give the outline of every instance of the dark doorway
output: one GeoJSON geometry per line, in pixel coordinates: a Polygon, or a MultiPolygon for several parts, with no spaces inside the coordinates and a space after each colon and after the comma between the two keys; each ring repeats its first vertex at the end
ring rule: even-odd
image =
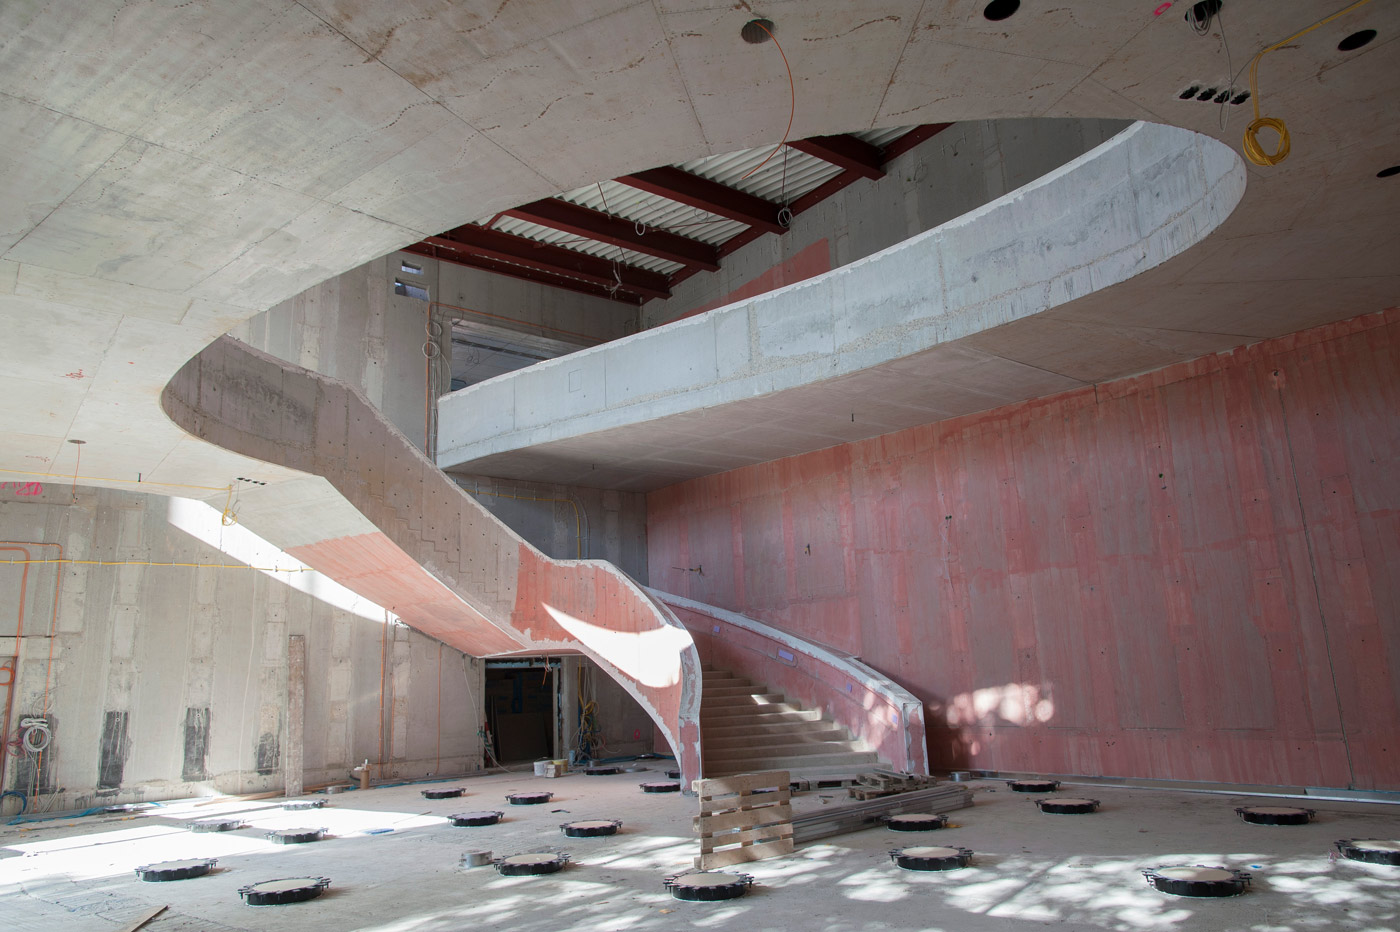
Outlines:
{"type": "Polygon", "coordinates": [[[485,686],[486,714],[492,740],[492,750],[501,764],[553,757],[554,722],[553,718],[557,662],[539,661],[487,661],[485,686]]]}

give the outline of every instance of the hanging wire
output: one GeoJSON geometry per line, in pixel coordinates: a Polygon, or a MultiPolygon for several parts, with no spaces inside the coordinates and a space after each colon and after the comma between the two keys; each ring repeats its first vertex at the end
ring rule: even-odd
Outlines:
{"type": "Polygon", "coordinates": [[[779,51],[786,69],[790,86],[791,106],[789,121],[779,144],[765,159],[738,180],[744,180],[759,170],[781,149],[786,145],[795,116],[795,84],[790,65],[783,50],[775,35],[765,26],[760,22],[754,21],[754,25],[763,30],[772,40],[779,51]]]}
{"type": "Polygon", "coordinates": [[[1260,116],[1257,70],[1260,62],[1265,55],[1286,45],[1314,30],[1370,2],[1370,0],[1359,0],[1354,3],[1286,38],[1265,48],[1255,55],[1249,66],[1249,87],[1253,105],[1254,119],[1245,130],[1243,148],[1246,155],[1254,164],[1262,166],[1274,166],[1286,159],[1290,151],[1290,140],[1287,128],[1282,119],[1260,116]],[[1277,149],[1272,153],[1266,152],[1258,139],[1258,131],[1265,128],[1273,128],[1279,137],[1277,149]]]}

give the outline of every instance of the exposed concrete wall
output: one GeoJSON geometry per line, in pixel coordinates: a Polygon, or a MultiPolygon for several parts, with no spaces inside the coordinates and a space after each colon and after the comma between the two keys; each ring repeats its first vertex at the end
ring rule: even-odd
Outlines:
{"type": "MultiPolygon", "coordinates": [[[[307,786],[348,779],[348,769],[363,760],[380,760],[381,661],[384,657],[383,740],[386,778],[470,771],[480,767],[480,664],[398,623],[390,626],[329,604],[254,570],[152,565],[103,566],[35,564],[25,580],[25,625],[11,727],[20,715],[42,711],[46,684],[55,742],[42,761],[40,789],[63,788],[56,809],[141,799],[161,799],[210,792],[254,792],[281,788],[285,749],[288,636],[303,635],[308,651],[304,781],[307,786]],[[49,672],[50,624],[56,629],[49,672]],[[52,596],[61,578],[55,616],[52,596]]],[[[170,524],[166,497],[78,487],[75,502],[68,486],[59,482],[31,496],[0,489],[0,539],[52,543],[28,547],[32,559],[63,557],[78,560],[205,564],[237,562],[170,524]]],[[[0,615],[16,620],[23,566],[0,566],[0,615]]],[[[27,759],[7,760],[4,788],[29,792],[33,768],[27,759]]],[[[15,624],[0,628],[0,659],[15,655],[15,624]]],[[[23,554],[0,551],[0,560],[28,558],[23,554]]]]}
{"type": "MultiPolygon", "coordinates": [[[[891,162],[883,179],[858,181],[796,217],[787,234],[765,235],[725,258],[718,273],[695,275],[678,285],[669,299],[649,301],[643,308],[643,326],[652,327],[683,317],[700,307],[719,306],[744,285],[783,265],[816,244],[826,241],[827,269],[846,265],[965,213],[1027,183],[1090,150],[1130,124],[1120,120],[1022,119],[957,123],[891,162]]],[[[782,286],[809,276],[803,275],[773,283],[782,286]]]]}
{"type": "Polygon", "coordinates": [[[518,482],[487,477],[448,474],[494,516],[547,555],[556,559],[600,559],[609,561],[643,585],[647,580],[645,495],[582,487],[518,482]]]}
{"type": "Polygon", "coordinates": [[[744,613],[857,655],[925,700],[934,766],[1280,785],[1400,789],[1400,758],[1393,750],[1400,719],[1400,512],[1400,311],[1391,310],[1121,380],[672,486],[648,496],[652,581],[661,589],[744,613]],[[704,575],[672,569],[701,565],[704,575]]]}

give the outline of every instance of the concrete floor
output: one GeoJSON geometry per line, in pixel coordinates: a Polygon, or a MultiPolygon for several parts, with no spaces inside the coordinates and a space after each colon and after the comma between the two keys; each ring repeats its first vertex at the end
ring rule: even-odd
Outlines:
{"type": "MultiPolygon", "coordinates": [[[[1067,787],[1061,793],[1102,799],[1102,811],[1088,816],[1049,816],[998,781],[974,782],[976,806],[952,814],[952,827],[930,835],[899,835],[877,827],[803,847],[793,856],[745,866],[757,881],[748,897],[724,904],[674,901],[662,887],[662,877],[688,867],[697,847],[689,832],[694,798],[641,793],[638,781],[661,778],[656,772],[599,777],[576,775],[550,780],[523,773],[464,778],[461,799],[424,801],[419,784],[334,795],[325,810],[286,813],[270,801],[212,804],[174,803],[135,817],[92,817],[0,828],[0,915],[6,930],[120,929],[154,905],[170,905],[148,930],[362,930],[420,932],[477,927],[546,932],[561,930],[873,930],[937,932],[1055,928],[1083,930],[1245,930],[1256,932],[1395,929],[1400,923],[1400,869],[1329,858],[1337,838],[1400,838],[1400,806],[1311,800],[1318,817],[1307,827],[1245,825],[1232,808],[1261,802],[1259,798],[1109,787],[1067,787]],[[1182,899],[1158,893],[1142,880],[1140,868],[1195,863],[1230,866],[1253,873],[1253,887],[1245,896],[1221,900],[1182,899]],[[458,869],[460,854],[479,848],[501,855],[549,849],[570,852],[571,864],[558,875],[506,879],[490,867],[458,869]],[[248,908],[235,894],[239,886],[273,878],[308,875],[331,877],[329,892],[314,902],[279,907],[248,908]],[[976,853],[969,869],[941,874],[902,872],[886,856],[891,847],[923,843],[964,845],[976,853]],[[141,883],[131,872],[138,865],[182,857],[217,857],[220,865],[207,877],[163,884],[141,883]],[[309,825],[327,827],[335,837],[312,845],[277,846],[262,839],[266,829],[309,825]],[[622,818],[620,834],[600,839],[566,839],[558,823],[587,818],[622,818]],[[188,820],[226,814],[245,816],[251,827],[227,834],[193,834],[180,827],[188,820]],[[483,808],[506,811],[501,825],[475,829],[451,827],[445,815],[483,808]],[[550,805],[510,807],[502,796],[517,789],[554,791],[550,805]]],[[[801,811],[841,802],[844,790],[803,793],[793,803],[801,811]]]]}

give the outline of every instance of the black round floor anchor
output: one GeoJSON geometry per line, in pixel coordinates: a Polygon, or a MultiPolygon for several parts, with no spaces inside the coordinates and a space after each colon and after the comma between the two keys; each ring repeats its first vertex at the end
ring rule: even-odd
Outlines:
{"type": "Polygon", "coordinates": [[[1311,809],[1292,807],[1260,806],[1256,807],[1238,807],[1234,810],[1246,823],[1269,825],[1297,825],[1309,823],[1316,811],[1311,809]]]}
{"type": "Polygon", "coordinates": [[[421,795],[425,798],[431,800],[436,800],[461,797],[464,793],[464,788],[459,787],[448,789],[426,789],[421,791],[421,795]]]}
{"type": "Polygon", "coordinates": [[[947,816],[940,814],[903,814],[889,816],[886,820],[887,827],[892,831],[905,832],[930,831],[944,828],[947,824],[947,816]]]}
{"type": "Polygon", "coordinates": [[[901,849],[893,849],[889,852],[892,860],[901,868],[914,871],[946,871],[964,868],[968,865],[973,853],[969,848],[951,846],[914,846],[901,849]]]}
{"type": "Polygon", "coordinates": [[[298,877],[275,879],[247,885],[238,889],[238,893],[248,906],[282,905],[310,900],[319,896],[330,884],[330,879],[325,877],[298,877]]]}
{"type": "Polygon", "coordinates": [[[1345,858],[1362,862],[1395,866],[1400,866],[1400,840],[1367,839],[1342,839],[1334,843],[1340,855],[1345,858]]]}
{"type": "Polygon", "coordinates": [[[753,878],[748,874],[713,871],[690,871],[666,877],[663,882],[674,898],[689,901],[716,901],[742,897],[753,884],[753,878]]]}
{"type": "Polygon", "coordinates": [[[542,791],[538,792],[524,792],[507,794],[505,797],[511,805],[533,805],[547,803],[552,799],[553,793],[549,791],[542,791]]]}
{"type": "Polygon", "coordinates": [[[1013,792],[1026,793],[1046,793],[1056,791],[1060,785],[1059,781],[1051,780],[1012,780],[1007,783],[1013,792]]]}
{"type": "Polygon", "coordinates": [[[217,864],[217,859],[184,859],[156,863],[135,868],[135,872],[140,880],[148,882],[164,882],[188,879],[205,875],[217,864]]]}
{"type": "Polygon", "coordinates": [[[476,811],[472,812],[453,814],[449,816],[452,825],[459,827],[479,827],[497,824],[505,814],[500,811],[476,811]]]}
{"type": "Polygon", "coordinates": [[[193,832],[221,832],[237,830],[245,826],[245,822],[239,819],[209,819],[188,823],[188,828],[193,832]]]}
{"type": "Polygon", "coordinates": [[[668,782],[652,781],[639,784],[643,792],[648,793],[668,793],[681,791],[679,782],[668,782]]]}
{"type": "Polygon", "coordinates": [[[1242,894],[1250,883],[1250,874],[1219,866],[1192,865],[1147,869],[1142,872],[1148,883],[1161,892],[1173,895],[1193,897],[1227,897],[1242,894]]]}
{"type": "Polygon", "coordinates": [[[681,776],[681,770],[675,769],[665,771],[665,777],[670,780],[679,780],[681,776]]]}
{"type": "Polygon", "coordinates": [[[560,852],[535,852],[508,856],[496,859],[494,863],[499,873],[505,876],[528,876],[549,874],[562,870],[569,859],[569,854],[560,852]]]}
{"type": "Polygon", "coordinates": [[[326,828],[311,828],[302,827],[296,828],[272,830],[265,833],[265,837],[274,843],[281,844],[297,844],[314,842],[322,839],[327,830],[326,828]]]}
{"type": "Polygon", "coordinates": [[[1056,814],[1086,814],[1095,812],[1100,804],[1100,800],[1085,798],[1056,797],[1052,798],[1038,799],[1033,801],[1042,812],[1056,814]]]}
{"type": "Polygon", "coordinates": [[[621,767],[592,767],[585,770],[586,775],[594,776],[613,775],[619,774],[623,771],[621,767]]]}
{"type": "Polygon", "coordinates": [[[327,800],[323,799],[316,799],[312,800],[293,800],[282,804],[282,809],[291,811],[307,810],[323,808],[327,805],[327,800]]]}
{"type": "Polygon", "coordinates": [[[564,823],[560,826],[562,833],[569,837],[595,837],[615,835],[622,824],[621,820],[583,820],[564,823]]]}

